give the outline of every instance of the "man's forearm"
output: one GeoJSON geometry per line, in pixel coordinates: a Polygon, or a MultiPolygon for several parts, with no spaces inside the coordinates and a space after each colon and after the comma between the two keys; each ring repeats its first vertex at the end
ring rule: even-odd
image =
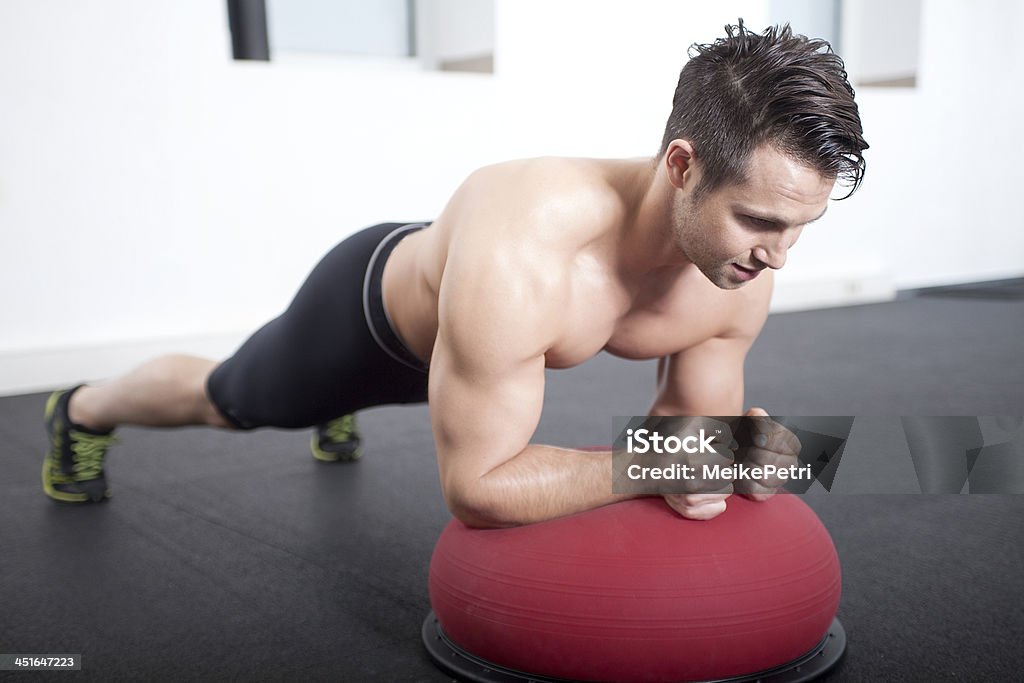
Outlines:
{"type": "Polygon", "coordinates": [[[516,456],[465,486],[465,494],[454,501],[453,512],[468,525],[482,527],[504,527],[533,523],[595,508],[634,496],[612,493],[611,451],[589,452],[531,444],[516,456]]]}

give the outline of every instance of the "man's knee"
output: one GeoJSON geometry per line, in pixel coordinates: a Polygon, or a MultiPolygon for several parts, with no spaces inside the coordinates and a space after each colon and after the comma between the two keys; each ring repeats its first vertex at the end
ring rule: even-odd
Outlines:
{"type": "Polygon", "coordinates": [[[238,426],[234,424],[225,417],[214,401],[210,393],[209,386],[209,378],[220,364],[219,363],[210,367],[209,371],[203,374],[200,380],[197,393],[202,398],[197,409],[204,424],[214,427],[231,430],[237,430],[238,426]]]}
{"type": "Polygon", "coordinates": [[[230,422],[222,415],[217,407],[206,397],[206,402],[202,409],[202,417],[205,424],[209,426],[229,430],[238,430],[238,427],[230,422]]]}

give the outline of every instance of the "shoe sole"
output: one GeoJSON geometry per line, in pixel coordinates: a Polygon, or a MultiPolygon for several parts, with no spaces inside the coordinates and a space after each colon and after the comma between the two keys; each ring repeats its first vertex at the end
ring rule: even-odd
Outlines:
{"type": "Polygon", "coordinates": [[[362,455],[362,446],[358,447],[351,455],[343,456],[325,451],[319,447],[317,436],[314,432],[311,438],[310,445],[310,449],[313,456],[316,460],[327,463],[344,462],[351,462],[360,459],[362,455]]]}

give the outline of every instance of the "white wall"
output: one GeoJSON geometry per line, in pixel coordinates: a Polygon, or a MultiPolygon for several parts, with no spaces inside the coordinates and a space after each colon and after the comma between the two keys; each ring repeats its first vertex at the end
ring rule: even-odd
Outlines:
{"type": "Polygon", "coordinates": [[[370,3],[363,0],[265,0],[270,50],[272,55],[287,51],[339,53],[404,57],[409,55],[409,32],[405,26],[408,19],[408,4],[406,0],[374,0],[370,3]]]}
{"type": "MultiPolygon", "coordinates": [[[[340,237],[375,221],[432,217],[468,170],[497,159],[542,154],[637,157],[655,152],[687,44],[711,40],[740,15],[757,28],[769,20],[768,0],[605,2],[578,0],[498,0],[495,19],[496,75],[442,74],[361,61],[302,64],[233,63],[223,2],[206,0],[143,4],[132,0],[6,0],[0,4],[0,391],[24,390],[119,372],[148,353],[175,348],[223,354],[248,330],[280,311],[315,260],[340,237]]],[[[805,232],[779,282],[780,308],[832,287],[840,301],[882,293],[890,288],[1024,274],[1024,223],[1019,202],[1022,96],[1012,76],[1022,68],[1020,50],[996,36],[997,27],[1019,25],[1024,9],[1010,0],[946,1],[925,2],[919,89],[859,92],[870,149],[868,182],[853,200],[833,204],[828,217],[805,232]]]]}
{"type": "Polygon", "coordinates": [[[117,372],[140,357],[135,349],[194,348],[194,337],[214,337],[198,346],[219,354],[230,350],[240,334],[281,311],[314,261],[341,237],[369,223],[434,216],[469,169],[498,159],[492,127],[494,81],[483,76],[427,73],[357,61],[328,65],[244,63],[231,61],[225,3],[202,0],[150,4],[126,0],[14,0],[0,3],[0,292],[0,388],[24,388],[117,372]],[[119,348],[113,360],[101,348],[119,348]]]}
{"type": "Polygon", "coordinates": [[[983,0],[966,4],[956,0],[930,0],[922,3],[923,10],[917,88],[859,88],[858,97],[869,144],[867,181],[855,197],[830,208],[829,222],[819,227],[835,234],[834,239],[816,241],[811,259],[824,261],[827,253],[865,265],[872,260],[881,265],[896,287],[907,288],[1024,276],[1024,207],[1017,198],[1024,185],[1024,171],[1018,160],[1024,155],[1024,140],[1018,132],[1024,117],[1024,99],[1019,76],[1024,66],[1024,51],[1017,41],[1001,37],[1006,28],[1024,22],[1024,5],[1010,0],[983,0]]]}
{"type": "Polygon", "coordinates": [[[496,67],[502,84],[498,94],[503,105],[517,114],[509,131],[518,154],[572,154],[584,156],[652,156],[658,149],[679,73],[692,42],[709,42],[724,33],[723,26],[744,16],[750,26],[761,27],[767,23],[768,0],[726,0],[712,3],[653,0],[626,3],[615,0],[510,0],[497,4],[496,67]]]}
{"type": "MultiPolygon", "coordinates": [[[[826,40],[838,51],[841,37],[838,31],[840,24],[841,0],[770,0],[770,22],[775,24],[789,23],[795,33],[826,40]]],[[[845,57],[846,51],[844,47],[843,52],[845,57]]],[[[845,3],[848,7],[852,3],[845,3]]]]}
{"type": "Polygon", "coordinates": [[[493,55],[495,27],[495,15],[494,0],[415,0],[417,56],[432,68],[438,68],[443,62],[476,58],[493,55]]]}
{"type": "Polygon", "coordinates": [[[922,14],[922,0],[858,0],[844,3],[842,8],[844,29],[848,39],[843,42],[843,55],[848,67],[857,82],[876,82],[912,78],[916,75],[920,53],[920,26],[922,14]]]}

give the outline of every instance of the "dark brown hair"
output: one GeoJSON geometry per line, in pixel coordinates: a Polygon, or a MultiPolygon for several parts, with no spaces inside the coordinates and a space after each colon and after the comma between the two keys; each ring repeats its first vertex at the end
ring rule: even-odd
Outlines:
{"type": "Polygon", "coordinates": [[[681,71],[659,156],[663,155],[674,138],[690,140],[703,167],[703,179],[697,192],[704,193],[729,182],[743,182],[748,159],[752,151],[765,143],[830,177],[836,177],[850,186],[849,196],[860,186],[866,167],[861,151],[867,149],[858,110],[842,59],[833,52],[828,42],[793,34],[789,24],[770,27],[761,35],[746,29],[741,18],[737,26],[726,26],[726,37],[707,45],[694,44],[690,49],[690,58],[681,71]]]}

